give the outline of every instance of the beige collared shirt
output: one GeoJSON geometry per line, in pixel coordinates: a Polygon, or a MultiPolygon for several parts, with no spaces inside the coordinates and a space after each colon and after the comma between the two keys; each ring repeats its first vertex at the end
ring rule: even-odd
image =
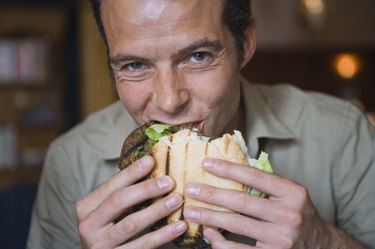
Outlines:
{"type": "MultiPolygon", "coordinates": [[[[255,157],[261,148],[268,153],[276,173],[305,185],[308,189],[311,197],[321,216],[327,221],[339,227],[375,248],[375,152],[372,142],[374,132],[361,112],[350,103],[318,93],[306,93],[288,85],[271,86],[257,85],[242,82],[242,98],[245,108],[246,139],[250,154],[255,157]]],[[[109,107],[92,115],[86,120],[59,138],[51,145],[47,155],[32,216],[32,221],[27,248],[37,248],[80,248],[75,209],[75,202],[118,171],[117,162],[124,139],[137,125],[119,101],[109,107]]],[[[161,248],[174,248],[171,244],[161,248]]]]}

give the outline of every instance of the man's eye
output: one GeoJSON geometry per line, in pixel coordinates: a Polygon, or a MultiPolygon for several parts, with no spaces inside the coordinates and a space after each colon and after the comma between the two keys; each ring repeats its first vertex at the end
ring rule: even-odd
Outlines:
{"type": "Polygon", "coordinates": [[[146,63],[135,61],[134,62],[130,62],[126,64],[124,64],[120,67],[118,68],[114,67],[116,73],[115,77],[126,81],[141,81],[151,77],[154,72],[153,66],[146,63]]]}
{"type": "Polygon", "coordinates": [[[187,70],[196,70],[205,69],[211,66],[214,61],[216,56],[213,54],[209,52],[196,52],[191,54],[187,57],[187,59],[183,62],[182,66],[187,70]]]}
{"type": "Polygon", "coordinates": [[[132,71],[137,70],[139,70],[143,68],[144,66],[144,64],[139,62],[134,62],[129,64],[128,64],[123,67],[123,69],[132,71]]]}
{"type": "Polygon", "coordinates": [[[191,60],[199,62],[205,60],[208,55],[206,52],[196,52],[198,53],[194,53],[193,56],[192,54],[190,58],[191,60]]]}

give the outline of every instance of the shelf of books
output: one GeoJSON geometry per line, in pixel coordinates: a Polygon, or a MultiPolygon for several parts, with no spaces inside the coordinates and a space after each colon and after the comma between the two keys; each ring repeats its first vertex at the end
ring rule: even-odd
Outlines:
{"type": "Polygon", "coordinates": [[[67,14],[63,8],[53,7],[38,7],[2,6],[0,10],[0,135],[0,179],[3,184],[6,179],[26,179],[28,174],[35,177],[42,166],[45,154],[49,143],[61,133],[65,122],[64,86],[66,73],[64,68],[65,58],[63,50],[64,44],[67,14]]]}

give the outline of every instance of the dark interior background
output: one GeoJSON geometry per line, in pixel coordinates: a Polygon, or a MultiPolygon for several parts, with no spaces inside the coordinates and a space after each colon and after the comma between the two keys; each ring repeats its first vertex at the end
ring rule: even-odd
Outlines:
{"type": "MultiPolygon", "coordinates": [[[[286,82],[293,84],[303,89],[323,92],[362,103],[364,111],[375,111],[375,0],[321,0],[325,4],[323,13],[314,16],[301,9],[304,0],[253,0],[253,10],[256,17],[257,33],[257,50],[251,62],[244,68],[243,73],[250,81],[271,84],[286,82]],[[352,79],[345,79],[338,75],[333,66],[334,57],[342,53],[351,53],[359,57],[360,65],[358,73],[352,79]]],[[[90,91],[95,89],[95,85],[85,88],[83,82],[88,73],[96,78],[102,77],[96,68],[92,68],[85,62],[98,60],[96,56],[97,51],[88,52],[95,58],[86,60],[81,55],[94,40],[89,40],[88,44],[82,43],[86,36],[85,32],[91,24],[82,23],[83,10],[89,6],[86,0],[0,0],[0,9],[18,7],[34,8],[55,7],[65,11],[65,21],[61,40],[52,52],[60,63],[57,76],[64,84],[59,95],[61,99],[60,106],[64,117],[57,135],[74,126],[92,111],[101,107],[96,106],[90,109],[85,106],[84,97],[93,95],[90,91]]],[[[0,169],[0,248],[24,248],[30,221],[30,213],[35,196],[42,163],[31,170],[22,166],[11,169],[0,169]]],[[[32,94],[43,90],[37,87],[12,87],[0,85],[0,98],[5,98],[9,92],[26,91],[32,94]]],[[[17,127],[21,127],[20,136],[26,137],[35,131],[35,127],[31,129],[18,121],[8,120],[0,115],[0,122],[15,122],[17,127]]],[[[0,99],[0,110],[13,109],[13,105],[0,99]]],[[[115,101],[116,97],[110,97],[107,102],[115,101]]],[[[31,139],[38,140],[40,135],[36,135],[31,139]]],[[[0,33],[0,38],[6,34],[0,33]]],[[[16,21],[9,18],[9,22],[16,21]]],[[[100,101],[99,97],[94,102],[100,101]]]]}
{"type": "Polygon", "coordinates": [[[317,91],[323,92],[353,101],[360,101],[364,106],[367,111],[375,111],[375,52],[370,50],[366,51],[359,49],[346,49],[342,50],[332,49],[326,50],[319,50],[267,51],[261,51],[256,53],[253,59],[243,70],[243,74],[254,82],[260,82],[269,84],[286,83],[290,83],[306,90],[317,91]],[[333,64],[334,57],[343,52],[341,51],[349,51],[359,56],[361,60],[361,68],[357,75],[350,79],[341,78],[334,69],[333,64]]]}

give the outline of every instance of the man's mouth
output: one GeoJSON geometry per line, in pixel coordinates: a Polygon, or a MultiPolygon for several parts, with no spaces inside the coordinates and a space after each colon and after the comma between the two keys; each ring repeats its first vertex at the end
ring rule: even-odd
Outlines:
{"type": "Polygon", "coordinates": [[[199,122],[194,123],[194,127],[199,130],[200,133],[204,134],[204,125],[203,121],[199,121],[199,122]]]}
{"type": "Polygon", "coordinates": [[[204,134],[204,122],[202,120],[198,121],[179,123],[171,123],[155,120],[149,122],[163,123],[175,126],[176,124],[176,126],[183,125],[189,125],[190,123],[190,127],[192,124],[192,127],[196,128],[200,133],[204,134]]]}
{"type": "Polygon", "coordinates": [[[198,133],[204,134],[204,122],[202,121],[198,121],[194,122],[190,122],[175,124],[171,124],[173,125],[180,126],[184,126],[192,128],[198,131],[200,132],[198,133]]]}

